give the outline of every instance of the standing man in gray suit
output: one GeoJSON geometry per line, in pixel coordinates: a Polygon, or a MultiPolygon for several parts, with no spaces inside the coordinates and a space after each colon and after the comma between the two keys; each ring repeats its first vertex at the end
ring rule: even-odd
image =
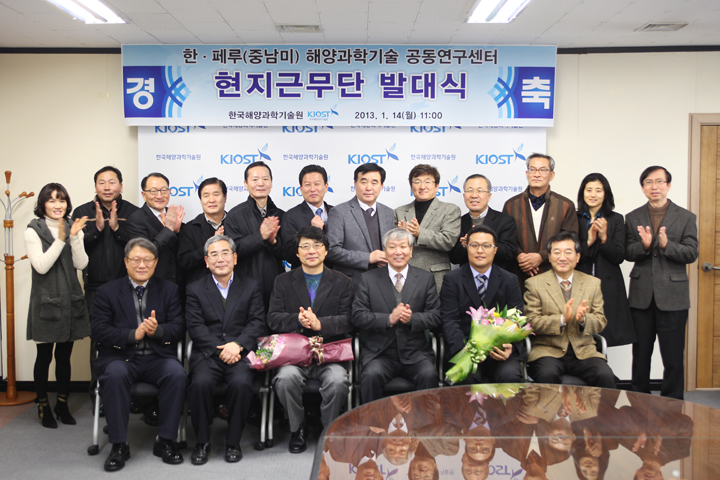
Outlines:
{"type": "Polygon", "coordinates": [[[626,215],[626,245],[625,260],[635,262],[631,274],[629,301],[637,338],[637,342],[633,344],[632,387],[635,392],[650,393],[649,380],[652,354],[656,335],[659,342],[664,368],[661,395],[682,400],[684,388],[684,353],[686,325],[690,303],[688,279],[686,265],[694,262],[698,256],[698,245],[696,217],[693,213],[676,205],[667,198],[671,185],[672,175],[662,166],[652,166],[645,169],[640,176],[641,187],[649,202],[626,215]]]}
{"type": "Polygon", "coordinates": [[[386,176],[385,170],[377,164],[362,164],[354,171],[354,189],[357,196],[337,206],[330,211],[328,219],[328,235],[330,246],[327,259],[334,263],[334,268],[350,277],[356,287],[361,273],[371,269],[387,266],[387,260],[380,241],[386,232],[394,227],[394,214],[392,209],[376,201],[382,189],[386,176]]]}
{"type": "Polygon", "coordinates": [[[411,188],[415,201],[395,209],[395,220],[399,228],[403,228],[412,234],[415,239],[415,246],[410,265],[429,271],[434,274],[438,292],[441,288],[444,275],[450,271],[451,267],[449,252],[454,246],[461,232],[461,213],[459,207],[453,204],[442,202],[436,198],[440,181],[440,173],[435,167],[425,164],[419,164],[410,171],[409,180],[411,188]]]}

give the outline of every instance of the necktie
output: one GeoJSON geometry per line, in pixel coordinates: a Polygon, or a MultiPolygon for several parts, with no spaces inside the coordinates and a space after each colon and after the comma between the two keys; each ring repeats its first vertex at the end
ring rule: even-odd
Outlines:
{"type": "Polygon", "coordinates": [[[487,278],[486,276],[481,274],[477,277],[479,281],[478,289],[478,293],[480,297],[481,301],[483,301],[487,288],[487,278]]]}
{"type": "Polygon", "coordinates": [[[136,288],[135,286],[136,293],[139,299],[142,300],[144,291],[146,287],[144,286],[137,286],[136,288]]]}
{"type": "Polygon", "coordinates": [[[310,279],[307,283],[309,296],[311,301],[311,307],[313,306],[317,291],[318,285],[318,280],[316,279],[310,279]]]}
{"type": "Polygon", "coordinates": [[[367,213],[372,217],[374,214],[374,209],[372,207],[367,209],[367,213]]]}
{"type": "Polygon", "coordinates": [[[397,273],[395,276],[396,280],[395,285],[396,290],[399,292],[401,292],[403,287],[403,283],[402,282],[403,276],[401,273],[397,273]]]}
{"type": "Polygon", "coordinates": [[[563,280],[561,283],[562,287],[565,292],[569,292],[571,288],[571,282],[567,280],[563,280]]]}
{"type": "Polygon", "coordinates": [[[317,208],[317,210],[315,212],[316,215],[322,217],[322,211],[324,211],[320,208],[317,208]]]}

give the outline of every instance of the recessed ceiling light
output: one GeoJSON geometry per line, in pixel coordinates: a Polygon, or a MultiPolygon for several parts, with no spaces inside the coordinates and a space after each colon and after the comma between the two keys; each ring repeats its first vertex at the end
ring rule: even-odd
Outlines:
{"type": "Polygon", "coordinates": [[[634,31],[637,32],[665,32],[676,31],[685,27],[689,24],[687,23],[648,23],[639,28],[634,31]]]}
{"type": "Polygon", "coordinates": [[[278,31],[282,33],[317,33],[322,31],[319,25],[276,25],[278,31]]]}
{"type": "Polygon", "coordinates": [[[98,0],[46,0],[69,14],[87,24],[122,24],[126,23],[123,19],[118,16],[109,8],[98,0]]]}
{"type": "Polygon", "coordinates": [[[511,23],[522,11],[531,0],[478,0],[474,6],[466,23],[511,23]]]}

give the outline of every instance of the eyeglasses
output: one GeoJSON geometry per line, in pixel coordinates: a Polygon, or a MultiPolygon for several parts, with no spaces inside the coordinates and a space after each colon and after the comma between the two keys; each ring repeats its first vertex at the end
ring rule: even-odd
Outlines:
{"type": "Polygon", "coordinates": [[[482,244],[476,243],[471,243],[469,244],[468,245],[468,249],[475,250],[481,249],[484,251],[488,251],[491,249],[496,247],[495,245],[487,243],[482,244]]]}
{"type": "Polygon", "coordinates": [[[221,258],[226,260],[232,257],[233,252],[229,250],[225,250],[221,252],[214,251],[206,256],[212,260],[212,261],[216,261],[221,258]]]}
{"type": "Polygon", "coordinates": [[[412,185],[417,187],[422,185],[427,186],[431,186],[435,184],[436,182],[433,180],[426,180],[422,181],[418,180],[414,180],[413,182],[412,180],[412,185]]]}
{"type": "Polygon", "coordinates": [[[576,254],[576,251],[571,249],[562,250],[556,249],[551,252],[553,256],[558,257],[564,256],[564,257],[568,258],[576,254]]]}
{"type": "Polygon", "coordinates": [[[527,171],[532,174],[540,173],[542,175],[546,175],[550,170],[549,168],[545,167],[535,168],[537,167],[528,167],[527,171]]]}
{"type": "Polygon", "coordinates": [[[161,189],[157,189],[153,188],[148,190],[144,190],[142,191],[148,193],[152,196],[157,196],[159,192],[162,196],[166,195],[170,192],[170,188],[165,187],[161,189]]]}
{"type": "Polygon", "coordinates": [[[658,179],[654,181],[649,179],[647,179],[643,181],[643,186],[648,187],[655,185],[660,186],[664,186],[667,182],[667,181],[663,179],[658,179]]]}
{"type": "Polygon", "coordinates": [[[156,261],[156,257],[150,258],[142,258],[138,257],[132,258],[126,257],[131,265],[132,265],[136,267],[140,265],[141,264],[145,264],[146,266],[150,266],[156,261]]]}
{"type": "Polygon", "coordinates": [[[469,188],[464,190],[464,193],[470,195],[476,194],[480,195],[484,193],[491,193],[487,190],[469,188]]]}
{"type": "Polygon", "coordinates": [[[326,246],[322,243],[316,243],[314,244],[307,244],[299,245],[299,247],[298,248],[304,252],[309,252],[311,248],[315,251],[319,251],[320,250],[326,246]]]}

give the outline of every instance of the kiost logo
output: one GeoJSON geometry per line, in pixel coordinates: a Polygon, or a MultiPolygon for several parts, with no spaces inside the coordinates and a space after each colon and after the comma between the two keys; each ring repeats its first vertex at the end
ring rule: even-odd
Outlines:
{"type": "Polygon", "coordinates": [[[376,153],[374,154],[370,153],[348,154],[348,164],[363,164],[370,163],[383,164],[384,159],[391,159],[399,162],[399,157],[392,153],[396,147],[395,142],[390,148],[386,149],[386,154],[382,154],[376,153]]]}
{"type": "Polygon", "coordinates": [[[513,149],[513,154],[482,154],[476,155],[476,164],[491,165],[508,165],[515,160],[526,161],[526,157],[520,153],[523,149],[523,143],[517,149],[513,149]]]}
{"type": "Polygon", "coordinates": [[[286,127],[282,127],[282,133],[316,133],[324,128],[333,129],[333,126],[322,126],[318,127],[318,126],[313,127],[307,126],[293,126],[289,127],[285,126],[286,127]]]}
{"type": "Polygon", "coordinates": [[[337,105],[335,105],[328,110],[324,111],[316,110],[307,111],[306,116],[309,120],[318,121],[327,121],[333,115],[339,116],[339,113],[336,111],[337,105]]]}
{"type": "Polygon", "coordinates": [[[203,180],[203,175],[196,180],[192,182],[194,186],[183,186],[177,187],[173,186],[170,188],[171,192],[171,196],[176,197],[185,197],[192,196],[198,189],[203,180]]]}
{"type": "Polygon", "coordinates": [[[155,126],[154,133],[188,133],[196,129],[201,129],[206,130],[206,126],[155,126]]]}
{"type": "Polygon", "coordinates": [[[220,154],[220,163],[224,165],[237,164],[250,164],[259,161],[265,161],[263,160],[271,161],[271,158],[269,154],[265,153],[268,149],[268,142],[263,147],[257,150],[258,154],[220,154]]]}
{"type": "Polygon", "coordinates": [[[442,127],[432,126],[413,126],[409,129],[411,133],[443,133],[449,131],[453,129],[461,130],[463,127],[455,126],[442,127]]]}

